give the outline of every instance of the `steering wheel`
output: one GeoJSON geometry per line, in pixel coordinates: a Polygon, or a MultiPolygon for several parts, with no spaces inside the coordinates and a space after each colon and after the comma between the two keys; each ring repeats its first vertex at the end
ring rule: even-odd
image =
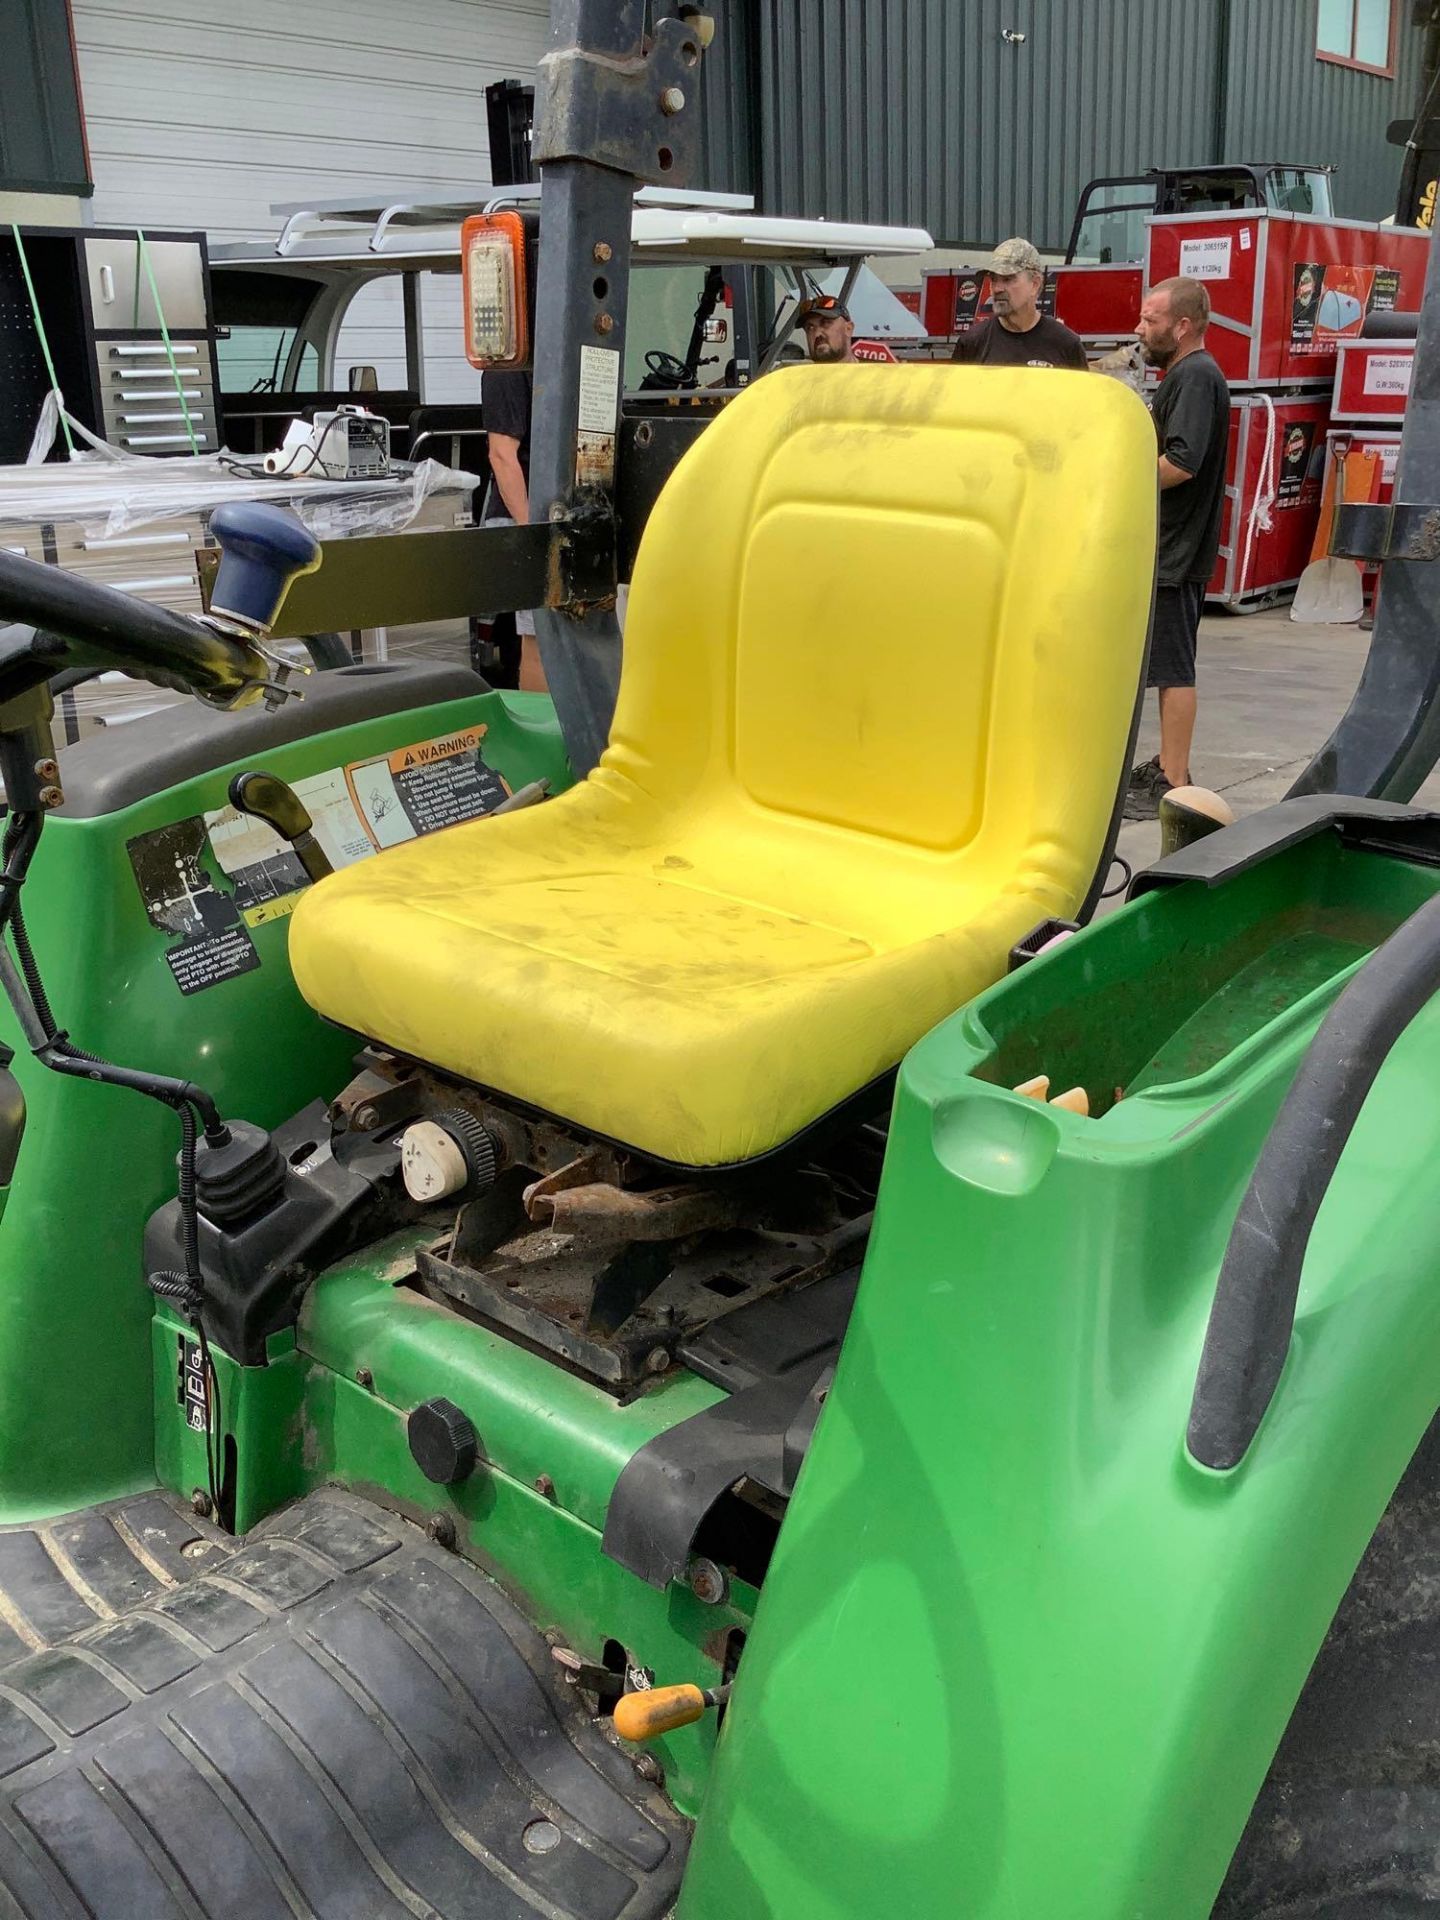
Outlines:
{"type": "Polygon", "coordinates": [[[656,387],[682,388],[693,384],[693,376],[685,363],[676,356],[663,350],[653,349],[644,354],[644,363],[656,387]]]}
{"type": "Polygon", "coordinates": [[[19,623],[0,638],[0,702],[69,666],[86,676],[112,669],[195,696],[224,708],[243,705],[258,697],[272,678],[271,665],[256,640],[270,631],[292,579],[320,565],[319,545],[292,513],[266,503],[224,504],[211,516],[211,528],[222,551],[208,620],[188,617],[54,567],[0,551],[0,620],[19,623]]]}

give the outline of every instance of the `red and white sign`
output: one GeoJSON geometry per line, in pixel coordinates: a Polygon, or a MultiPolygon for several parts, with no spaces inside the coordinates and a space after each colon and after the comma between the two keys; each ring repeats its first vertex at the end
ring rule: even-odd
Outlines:
{"type": "Polygon", "coordinates": [[[889,363],[898,363],[898,356],[886,345],[880,341],[856,338],[852,343],[852,351],[855,359],[859,361],[889,363]]]}

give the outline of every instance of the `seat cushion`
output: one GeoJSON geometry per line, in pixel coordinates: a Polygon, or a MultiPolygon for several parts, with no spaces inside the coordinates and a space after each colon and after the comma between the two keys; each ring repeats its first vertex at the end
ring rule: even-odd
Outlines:
{"type": "Polygon", "coordinates": [[[620,698],[605,759],[586,781],[544,806],[443,831],[340,873],[309,892],[292,920],[291,953],[299,988],[322,1013],[388,1045],[665,1160],[698,1166],[735,1162],[774,1148],[896,1064],[911,1042],[1003,971],[1011,944],[1046,916],[1070,916],[1086,894],[1114,814],[1137,695],[1154,571],[1155,435],[1141,402],[1115,381],[1054,371],[859,366],[798,368],[757,381],[700,437],[669,480],[644,533],[630,598],[620,698]]]}
{"type": "MultiPolygon", "coordinates": [[[[311,1004],[387,1045],[668,1161],[703,1167],[747,1159],[777,1146],[895,1064],[912,1039],[995,978],[997,960],[1041,915],[1034,901],[1020,894],[969,902],[963,934],[907,940],[920,926],[873,910],[842,844],[833,848],[829,915],[786,911],[767,900],[776,871],[758,852],[747,876],[743,855],[722,871],[704,848],[682,841],[627,844],[615,795],[590,785],[531,812],[458,826],[345,870],[311,891],[290,924],[296,981],[311,1004]]],[[[809,867],[813,893],[823,853],[816,846],[809,867]]]]}

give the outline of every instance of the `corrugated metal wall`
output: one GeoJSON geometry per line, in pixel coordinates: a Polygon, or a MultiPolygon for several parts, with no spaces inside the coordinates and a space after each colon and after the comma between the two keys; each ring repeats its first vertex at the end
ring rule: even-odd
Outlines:
{"type": "Polygon", "coordinates": [[[1220,159],[1288,158],[1340,161],[1339,210],[1360,218],[1389,212],[1399,177],[1399,152],[1384,145],[1385,123],[1413,110],[1420,35],[1401,10],[1402,63],[1394,82],[1337,68],[1314,59],[1315,0],[1232,0],[1227,61],[1220,0],[880,0],[714,0],[719,30],[705,78],[707,185],[749,185],[767,212],[922,223],[944,244],[988,243],[1010,232],[1027,233],[1045,248],[1064,246],[1079,189],[1093,176],[1220,159]],[[730,49],[748,44],[754,51],[737,65],[745,97],[736,102],[737,59],[730,49]],[[758,114],[758,163],[746,155],[756,127],[758,114]]]}
{"type": "MultiPolygon", "coordinates": [[[[246,0],[242,10],[224,0],[73,0],[73,16],[95,185],[94,222],[205,229],[214,239],[264,237],[278,231],[271,203],[385,194],[398,198],[451,200],[490,184],[484,87],[499,77],[531,77],[548,37],[548,0],[246,0]]],[[[458,277],[427,276],[422,304],[430,401],[475,400],[479,379],[463,357],[458,277]]],[[[398,282],[360,295],[342,332],[338,362],[376,364],[381,384],[403,385],[403,330],[398,282]]]]}
{"type": "Polygon", "coordinates": [[[1409,5],[1398,8],[1398,57],[1394,81],[1350,70],[1314,58],[1314,5],[1276,4],[1276,0],[1234,0],[1227,106],[1231,146],[1265,152],[1267,157],[1312,157],[1315,137],[1323,138],[1325,149],[1314,156],[1339,164],[1333,190],[1338,211],[1353,218],[1380,218],[1394,211],[1402,154],[1384,141],[1386,123],[1415,113],[1424,34],[1409,23],[1409,5]]]}

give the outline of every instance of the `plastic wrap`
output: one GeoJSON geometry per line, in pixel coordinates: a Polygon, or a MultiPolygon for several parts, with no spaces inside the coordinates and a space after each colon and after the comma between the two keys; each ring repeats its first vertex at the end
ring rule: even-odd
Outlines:
{"type": "Polygon", "coordinates": [[[0,528],[61,521],[77,524],[88,537],[112,538],[188,514],[206,515],[226,500],[269,500],[292,508],[318,539],[400,531],[414,520],[430,495],[445,491],[467,496],[482,484],[478,476],[426,460],[381,479],[344,481],[322,478],[274,478],[235,471],[241,463],[226,454],[153,458],[125,453],[102,445],[79,453],[66,462],[0,468],[0,528]]]}

